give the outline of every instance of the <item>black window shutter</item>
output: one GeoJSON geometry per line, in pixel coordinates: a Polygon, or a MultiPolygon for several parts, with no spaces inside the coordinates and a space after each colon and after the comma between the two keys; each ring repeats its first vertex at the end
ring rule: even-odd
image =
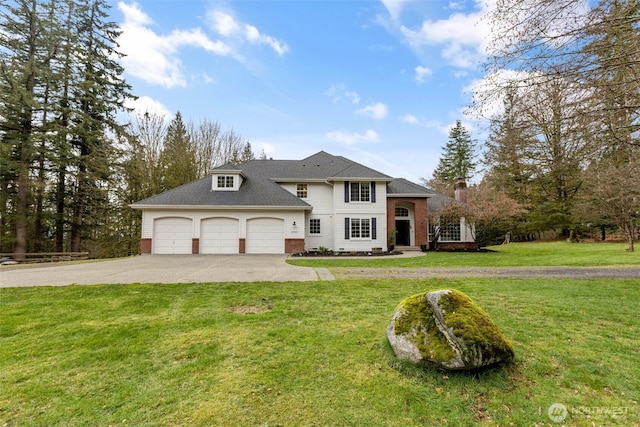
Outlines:
{"type": "Polygon", "coordinates": [[[350,218],[346,217],[345,220],[345,239],[348,240],[350,239],[350,218]]]}
{"type": "Polygon", "coordinates": [[[371,232],[372,240],[377,240],[377,222],[375,217],[374,217],[372,218],[371,219],[371,232]]]}
{"type": "Polygon", "coordinates": [[[373,181],[370,183],[371,189],[371,201],[372,203],[376,203],[376,183],[377,182],[373,181]]]}
{"type": "Polygon", "coordinates": [[[345,181],[344,184],[344,201],[345,203],[349,203],[350,189],[350,185],[349,181],[345,181]]]}

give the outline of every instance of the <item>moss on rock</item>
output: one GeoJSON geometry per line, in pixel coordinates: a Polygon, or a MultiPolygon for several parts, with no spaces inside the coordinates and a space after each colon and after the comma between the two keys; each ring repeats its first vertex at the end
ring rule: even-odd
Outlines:
{"type": "Polygon", "coordinates": [[[454,290],[442,290],[414,295],[402,301],[396,310],[387,330],[387,336],[398,357],[402,359],[408,359],[416,363],[430,364],[449,369],[472,369],[500,362],[512,361],[514,353],[512,347],[486,312],[479,307],[464,293],[454,290]]]}
{"type": "Polygon", "coordinates": [[[423,359],[447,360],[455,356],[455,354],[447,342],[445,337],[438,329],[433,319],[433,311],[430,305],[424,301],[426,294],[422,293],[405,299],[400,304],[399,309],[403,312],[394,323],[394,332],[397,334],[414,334],[413,342],[416,346],[423,359]]]}

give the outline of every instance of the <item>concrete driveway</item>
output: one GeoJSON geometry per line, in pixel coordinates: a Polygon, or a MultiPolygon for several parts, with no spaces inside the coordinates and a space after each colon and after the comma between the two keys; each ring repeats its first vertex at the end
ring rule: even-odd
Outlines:
{"type": "Polygon", "coordinates": [[[286,255],[255,255],[242,254],[238,255],[145,255],[113,260],[102,260],[90,262],[67,264],[32,264],[0,267],[0,287],[53,286],[105,284],[223,282],[290,281],[311,281],[333,279],[326,271],[317,271],[313,268],[293,266],[286,263],[286,255]]]}

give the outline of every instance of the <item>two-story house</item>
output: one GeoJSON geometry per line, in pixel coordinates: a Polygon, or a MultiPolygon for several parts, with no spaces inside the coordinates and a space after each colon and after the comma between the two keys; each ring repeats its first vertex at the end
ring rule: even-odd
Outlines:
{"type": "Polygon", "coordinates": [[[389,245],[428,248],[427,199],[434,194],[426,188],[403,179],[395,179],[346,158],[321,151],[302,160],[253,160],[236,166],[226,165],[214,169],[209,176],[135,203],[131,207],[142,210],[142,233],[140,245],[141,253],[170,254],[295,253],[325,249],[344,252],[387,250],[389,245]]]}

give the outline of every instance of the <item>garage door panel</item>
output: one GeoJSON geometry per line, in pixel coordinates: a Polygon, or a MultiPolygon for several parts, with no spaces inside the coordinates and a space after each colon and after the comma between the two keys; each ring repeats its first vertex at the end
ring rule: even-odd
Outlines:
{"type": "Polygon", "coordinates": [[[201,224],[200,249],[200,253],[205,254],[235,254],[239,253],[239,220],[232,218],[210,218],[202,221],[201,224]]]}
{"type": "Polygon", "coordinates": [[[159,218],[154,221],[153,254],[192,254],[192,220],[187,218],[159,218]]]}
{"type": "Polygon", "coordinates": [[[246,253],[284,253],[284,220],[273,218],[259,218],[247,221],[246,253]]]}

